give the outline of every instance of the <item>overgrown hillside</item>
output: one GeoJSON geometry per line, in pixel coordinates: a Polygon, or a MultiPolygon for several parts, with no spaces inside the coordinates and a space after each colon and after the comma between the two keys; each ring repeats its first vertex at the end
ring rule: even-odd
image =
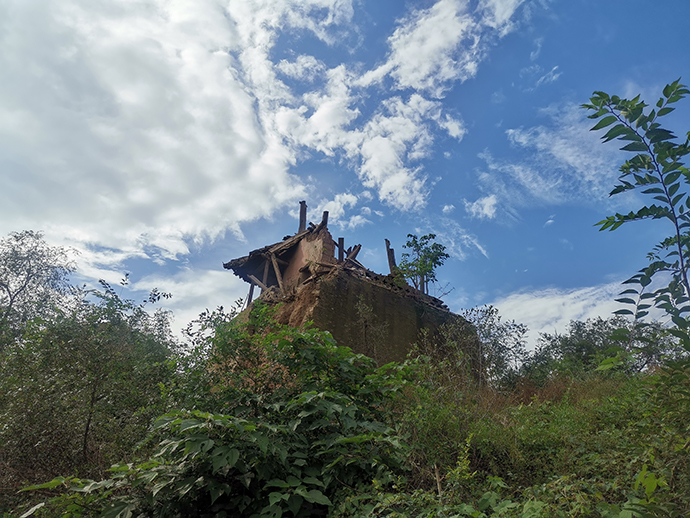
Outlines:
{"type": "Polygon", "coordinates": [[[690,175],[680,159],[690,153],[690,140],[680,143],[656,121],[689,91],[677,81],[667,86],[653,111],[638,99],[626,100],[597,91],[588,105],[597,130],[609,127],[603,140],[625,140],[624,149],[636,154],[621,167],[621,182],[611,194],[638,189],[658,202],[626,215],[616,214],[599,223],[603,230],[646,219],[669,221],[673,232],[649,254],[650,264],[627,281],[619,314],[632,317],[572,322],[565,335],[542,335],[536,352],[524,351],[524,325],[502,321],[495,308],[483,307],[464,313],[477,331],[480,351],[470,351],[450,327],[439,344],[423,335],[405,363],[376,367],[373,360],[338,346],[327,332],[279,325],[260,302],[248,317],[240,319],[232,312],[206,312],[188,326],[184,344],[171,337],[168,314],[147,309],[165,294],[154,291],[142,305],[122,299],[116,289],[103,282],[100,290],[75,289],[66,280],[74,265],[67,250],[49,247],[37,232],[12,233],[0,243],[0,512],[9,517],[341,517],[682,517],[690,515],[690,287],[690,201],[684,189],[690,175]],[[664,311],[672,325],[644,321],[652,307],[664,311]]]}

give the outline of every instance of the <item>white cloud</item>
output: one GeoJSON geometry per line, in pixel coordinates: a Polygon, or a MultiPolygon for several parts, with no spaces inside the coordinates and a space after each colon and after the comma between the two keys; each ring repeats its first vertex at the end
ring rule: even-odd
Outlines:
{"type": "Polygon", "coordinates": [[[475,12],[470,12],[467,3],[459,0],[439,0],[431,8],[414,11],[400,22],[399,26],[388,40],[391,50],[387,59],[381,66],[364,74],[358,84],[368,85],[382,81],[388,75],[400,89],[410,88],[427,93],[433,97],[441,97],[453,81],[464,81],[475,76],[480,62],[484,59],[488,48],[497,36],[502,36],[512,29],[511,20],[523,0],[482,0],[475,12]]]}
{"type": "Polygon", "coordinates": [[[494,104],[499,104],[506,101],[507,97],[506,96],[501,89],[498,91],[494,92],[491,97],[491,102],[494,104]]]}
{"type": "Polygon", "coordinates": [[[341,225],[346,224],[342,221],[346,211],[347,207],[354,207],[358,200],[357,196],[349,193],[342,193],[336,195],[333,200],[328,201],[324,200],[320,203],[317,212],[319,221],[323,211],[329,211],[329,222],[338,223],[341,225]]]}
{"type": "Polygon", "coordinates": [[[324,64],[312,56],[304,55],[299,55],[296,61],[290,62],[286,60],[282,60],[276,65],[279,70],[287,76],[293,78],[298,79],[313,80],[317,74],[322,72],[325,68],[324,64]]]}
{"type": "Polygon", "coordinates": [[[455,210],[455,206],[452,204],[446,204],[448,205],[444,205],[442,209],[442,212],[447,215],[451,213],[455,210]]]}
{"type": "MultiPolygon", "coordinates": [[[[437,242],[442,243],[451,257],[461,260],[465,259],[468,253],[473,252],[478,252],[488,259],[488,253],[477,237],[459,224],[458,222],[448,217],[442,217],[429,224],[432,232],[437,235],[437,242]]],[[[422,234],[421,230],[415,229],[416,234],[422,234]]]]}
{"type": "Polygon", "coordinates": [[[358,214],[360,215],[355,215],[350,218],[347,223],[347,227],[349,230],[353,230],[360,226],[362,226],[368,223],[373,223],[368,219],[366,218],[364,214],[358,214]]]}
{"type": "Polygon", "coordinates": [[[151,275],[141,279],[132,284],[131,289],[144,293],[148,293],[154,288],[172,294],[172,298],[162,300],[151,308],[159,307],[173,311],[174,316],[173,329],[177,334],[204,309],[212,310],[222,306],[229,311],[237,300],[246,298],[250,286],[227,270],[183,270],[172,276],[151,275]]]}
{"type": "MultiPolygon", "coordinates": [[[[0,55],[0,153],[4,180],[0,192],[0,233],[40,225],[51,242],[71,244],[85,252],[84,274],[114,277],[117,267],[133,257],[162,263],[188,255],[191,246],[223,236],[228,230],[241,240],[244,223],[271,216],[279,209],[293,204],[307,193],[306,182],[295,174],[305,153],[321,153],[351,166],[365,190],[362,199],[377,198],[398,210],[415,210],[425,205],[431,188],[421,162],[432,155],[438,129],[460,142],[467,130],[462,119],[431,98],[441,96],[453,83],[473,76],[489,47],[509,26],[520,1],[483,1],[473,13],[459,0],[442,0],[401,19],[388,40],[390,51],[380,66],[363,75],[359,65],[326,63],[307,53],[284,59],[274,57],[279,38],[309,33],[326,45],[340,45],[357,38],[352,0],[153,0],[121,4],[88,0],[34,1],[9,0],[3,23],[3,51],[0,55]],[[404,91],[390,97],[381,86],[384,77],[404,91]],[[118,259],[110,264],[92,250],[106,250],[118,259]],[[307,91],[292,89],[285,78],[298,79],[307,91]]],[[[367,213],[346,217],[345,209],[356,206],[346,193],[332,201],[333,217],[353,228],[368,223],[367,213]]],[[[460,232],[457,241],[481,250],[480,246],[460,232]]]]}
{"type": "Polygon", "coordinates": [[[495,300],[492,304],[499,309],[500,313],[504,318],[525,324],[530,329],[528,343],[531,348],[535,347],[539,333],[546,333],[565,332],[570,320],[584,320],[599,316],[606,318],[612,316],[613,311],[620,309],[620,304],[614,300],[622,289],[619,281],[608,284],[567,290],[552,288],[530,291],[520,291],[495,300]]]}
{"type": "Polygon", "coordinates": [[[522,4],[524,0],[480,0],[479,9],[484,11],[486,17],[483,21],[484,24],[498,30],[500,35],[503,36],[512,30],[513,26],[512,19],[518,7],[522,4]]]}
{"type": "Polygon", "coordinates": [[[534,40],[535,50],[530,53],[530,59],[531,61],[535,61],[539,56],[541,52],[543,43],[543,38],[538,38],[534,40]]]}
{"type": "Polygon", "coordinates": [[[474,202],[469,202],[465,200],[464,201],[465,208],[467,212],[471,217],[481,219],[493,219],[496,215],[497,196],[492,194],[488,196],[480,198],[474,202]]]}
{"type": "Polygon", "coordinates": [[[555,65],[550,71],[539,78],[532,89],[536,89],[543,84],[551,83],[555,81],[561,76],[562,72],[556,72],[559,67],[555,65]]]}
{"type": "Polygon", "coordinates": [[[608,194],[618,175],[619,151],[613,147],[602,146],[597,135],[589,131],[590,123],[582,109],[572,104],[551,107],[541,110],[541,115],[549,119],[547,124],[533,127],[508,129],[505,135],[518,154],[516,159],[509,160],[494,157],[487,149],[478,155],[486,161],[486,170],[478,170],[477,177],[481,188],[489,195],[495,195],[502,214],[510,218],[516,218],[518,209],[536,203],[542,205],[557,205],[574,201],[588,200],[594,202],[608,200],[608,194]]]}
{"type": "Polygon", "coordinates": [[[225,22],[225,10],[216,2],[191,2],[115,5],[74,0],[57,3],[49,2],[18,3],[13,7],[11,24],[6,20],[0,67],[11,80],[0,84],[0,146],[11,167],[6,167],[9,189],[2,188],[2,229],[33,227],[38,213],[48,237],[63,236],[76,244],[93,243],[136,253],[151,244],[167,251],[168,258],[187,253],[186,239],[213,238],[228,229],[239,233],[239,223],[262,217],[303,194],[301,183],[287,171],[294,156],[273,137],[262,130],[252,109],[253,98],[233,73],[239,65],[225,48],[238,38],[232,25],[225,22]]]}

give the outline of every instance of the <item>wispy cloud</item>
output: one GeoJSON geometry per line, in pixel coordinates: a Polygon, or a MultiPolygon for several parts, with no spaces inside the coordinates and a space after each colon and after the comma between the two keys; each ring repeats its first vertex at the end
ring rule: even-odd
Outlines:
{"type": "Polygon", "coordinates": [[[535,61],[539,56],[541,52],[543,43],[543,38],[537,38],[534,42],[535,48],[530,54],[530,59],[531,61],[535,61]]]}
{"type": "Polygon", "coordinates": [[[544,108],[540,114],[548,120],[546,124],[529,128],[515,128],[506,130],[506,135],[517,155],[509,159],[495,157],[488,149],[478,155],[486,162],[486,168],[477,171],[477,178],[480,186],[487,196],[494,195],[500,208],[499,216],[514,218],[520,208],[536,203],[543,205],[557,205],[574,201],[589,200],[593,202],[606,200],[610,189],[616,179],[620,153],[614,148],[602,146],[597,135],[589,131],[590,123],[580,108],[572,104],[544,108]]]}
{"type": "Polygon", "coordinates": [[[559,67],[555,65],[549,72],[540,77],[534,85],[533,89],[539,88],[542,84],[546,84],[551,83],[555,81],[560,77],[562,73],[557,71],[559,67]]]}

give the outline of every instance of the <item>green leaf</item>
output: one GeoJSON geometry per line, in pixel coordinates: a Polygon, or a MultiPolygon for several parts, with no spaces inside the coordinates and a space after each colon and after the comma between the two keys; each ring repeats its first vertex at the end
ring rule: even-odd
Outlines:
{"type": "Polygon", "coordinates": [[[618,124],[608,131],[602,138],[604,142],[607,142],[614,139],[619,136],[627,132],[632,131],[623,124],[618,124]]]}
{"type": "Polygon", "coordinates": [[[283,500],[288,500],[290,496],[290,494],[275,492],[271,492],[269,495],[269,502],[270,506],[272,506],[283,500]]]}
{"type": "Polygon", "coordinates": [[[100,516],[102,518],[130,518],[133,516],[133,512],[136,508],[135,504],[124,502],[119,502],[107,507],[100,516]]]}
{"type": "Polygon", "coordinates": [[[619,315],[629,315],[634,316],[634,314],[631,310],[627,309],[621,309],[613,312],[614,314],[619,315]]]}
{"type": "Polygon", "coordinates": [[[637,303],[632,299],[628,298],[617,298],[619,299],[615,299],[615,301],[626,304],[633,304],[637,303]]]}
{"type": "Polygon", "coordinates": [[[321,491],[314,489],[307,492],[303,495],[306,500],[311,503],[321,504],[322,505],[331,506],[332,504],[328,497],[324,495],[321,491]]]}
{"type": "Polygon", "coordinates": [[[299,512],[302,506],[304,499],[299,495],[294,494],[289,497],[288,503],[288,509],[292,512],[294,516],[298,516],[298,512],[299,512]]]}
{"type": "Polygon", "coordinates": [[[240,456],[240,451],[234,448],[228,452],[227,457],[227,465],[231,468],[235,466],[240,456]]]}
{"type": "Polygon", "coordinates": [[[605,117],[598,122],[594,127],[592,127],[590,131],[595,131],[604,128],[617,121],[617,117],[613,115],[608,115],[610,116],[605,117]]]}
{"type": "Polygon", "coordinates": [[[620,149],[624,151],[647,151],[648,149],[646,145],[644,143],[640,142],[632,142],[621,148],[620,149]]]}
{"type": "Polygon", "coordinates": [[[204,424],[198,420],[194,419],[185,419],[180,422],[179,427],[179,431],[182,432],[190,429],[197,428],[201,425],[204,424]]]}
{"type": "Polygon", "coordinates": [[[42,484],[30,486],[22,489],[21,492],[25,491],[29,491],[39,489],[53,489],[58,486],[70,480],[63,477],[57,477],[52,480],[48,482],[42,484]]]}

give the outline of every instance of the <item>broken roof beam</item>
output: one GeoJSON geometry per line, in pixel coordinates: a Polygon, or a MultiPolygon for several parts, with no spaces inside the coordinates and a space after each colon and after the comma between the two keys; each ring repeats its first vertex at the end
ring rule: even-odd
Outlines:
{"type": "Polygon", "coordinates": [[[363,245],[359,244],[355,246],[355,247],[348,251],[347,255],[347,259],[354,260],[355,260],[363,245]]]}
{"type": "Polygon", "coordinates": [[[274,253],[270,254],[271,261],[273,265],[276,276],[280,290],[283,295],[285,295],[285,291],[281,274],[277,259],[274,253]]]}
{"type": "Polygon", "coordinates": [[[252,275],[248,275],[249,279],[255,284],[259,286],[263,291],[268,290],[268,288],[264,283],[259,280],[254,276],[252,275]]]}
{"type": "Polygon", "coordinates": [[[387,239],[385,239],[385,242],[388,262],[391,274],[395,274],[397,271],[397,267],[394,253],[394,249],[390,247],[390,241],[387,239]]]}

